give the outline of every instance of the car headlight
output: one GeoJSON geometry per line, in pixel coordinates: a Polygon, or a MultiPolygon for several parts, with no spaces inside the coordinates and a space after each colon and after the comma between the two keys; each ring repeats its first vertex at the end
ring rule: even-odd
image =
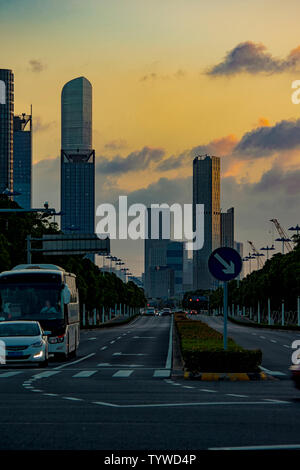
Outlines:
{"type": "Polygon", "coordinates": [[[40,341],[33,344],[32,343],[32,347],[41,347],[43,345],[43,341],[41,339],[40,341]]]}

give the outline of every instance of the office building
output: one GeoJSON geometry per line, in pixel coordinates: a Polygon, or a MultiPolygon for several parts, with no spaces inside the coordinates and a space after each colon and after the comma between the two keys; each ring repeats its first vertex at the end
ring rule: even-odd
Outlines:
{"type": "Polygon", "coordinates": [[[167,266],[157,266],[149,268],[150,286],[151,298],[160,299],[168,299],[174,296],[174,270],[167,266]]]}
{"type": "Polygon", "coordinates": [[[76,231],[83,233],[94,233],[95,223],[95,152],[92,148],[92,87],[90,82],[84,77],[80,77],[72,80],[65,84],[62,91],[61,100],[61,193],[62,231],[65,232],[76,231]]]}
{"type": "Polygon", "coordinates": [[[14,106],[14,75],[12,71],[8,69],[0,69],[0,193],[6,190],[13,192],[13,128],[14,106]]]}
{"type": "Polygon", "coordinates": [[[204,204],[204,244],[201,250],[193,250],[193,289],[213,289],[218,285],[209,272],[208,267],[208,259],[213,250],[220,246],[220,157],[204,155],[206,156],[197,156],[193,161],[193,229],[195,232],[196,226],[196,204],[204,204]]]}
{"type": "Polygon", "coordinates": [[[180,241],[170,241],[167,246],[167,256],[166,265],[174,271],[174,295],[181,295],[183,292],[183,265],[184,247],[184,243],[180,241]]]}
{"type": "Polygon", "coordinates": [[[15,193],[21,193],[14,196],[14,200],[18,203],[21,208],[30,209],[32,205],[32,113],[28,115],[24,113],[22,115],[14,116],[13,125],[13,185],[15,193]]]}
{"type": "Polygon", "coordinates": [[[167,266],[167,247],[170,241],[169,238],[164,239],[163,226],[163,212],[153,209],[147,208],[146,225],[146,235],[144,243],[144,286],[145,292],[148,297],[153,297],[153,293],[151,287],[153,283],[150,283],[150,268],[158,266],[167,266]],[[154,227],[152,222],[156,222],[157,226],[154,227]]]}
{"type": "Polygon", "coordinates": [[[221,246],[229,247],[234,248],[234,209],[233,207],[229,209],[228,208],[227,212],[222,212],[221,215],[221,241],[220,239],[221,246]]]}

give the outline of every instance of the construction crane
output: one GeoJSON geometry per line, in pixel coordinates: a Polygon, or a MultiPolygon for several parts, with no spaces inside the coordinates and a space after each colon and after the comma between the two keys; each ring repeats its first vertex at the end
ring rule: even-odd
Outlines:
{"type": "Polygon", "coordinates": [[[259,258],[262,256],[264,256],[264,254],[260,253],[259,252],[256,248],[252,241],[248,241],[250,240],[247,241],[251,248],[253,253],[253,256],[257,258],[257,269],[263,268],[262,267],[262,260],[259,258]]]}
{"type": "Polygon", "coordinates": [[[290,242],[291,241],[288,236],[287,233],[283,227],[282,227],[277,219],[270,219],[270,221],[274,224],[276,228],[280,238],[275,241],[282,241],[283,251],[284,253],[284,248],[285,246],[288,252],[289,252],[293,250],[293,248],[290,242]]]}

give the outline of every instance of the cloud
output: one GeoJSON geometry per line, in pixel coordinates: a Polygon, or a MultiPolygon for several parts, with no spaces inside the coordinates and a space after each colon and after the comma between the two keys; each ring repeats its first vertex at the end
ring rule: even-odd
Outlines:
{"type": "Polygon", "coordinates": [[[192,161],[195,156],[207,154],[212,155],[227,155],[231,153],[233,149],[236,145],[238,141],[235,135],[231,134],[230,135],[217,139],[212,140],[212,141],[205,145],[200,145],[187,150],[178,155],[169,157],[161,162],[157,167],[157,170],[162,171],[168,171],[192,164],[192,161]]]}
{"type": "Polygon", "coordinates": [[[261,43],[255,43],[251,41],[245,41],[247,42],[240,43],[226,54],[225,58],[220,63],[215,65],[208,70],[205,74],[212,76],[224,76],[235,75],[239,73],[259,74],[257,73],[269,74],[280,73],[288,71],[300,71],[300,46],[291,51],[285,59],[279,59],[274,57],[267,51],[265,46],[261,43]]]}
{"type": "Polygon", "coordinates": [[[150,167],[152,163],[161,160],[165,153],[164,149],[158,148],[152,148],[145,146],[142,150],[138,151],[132,152],[126,157],[122,157],[117,155],[112,159],[110,160],[104,157],[98,157],[97,170],[98,173],[114,175],[113,174],[127,173],[133,171],[145,170],[150,167]]]}
{"type": "Polygon", "coordinates": [[[41,60],[34,59],[30,59],[32,60],[29,60],[29,66],[31,71],[35,73],[39,73],[46,69],[46,65],[43,64],[41,60]]]}
{"type": "Polygon", "coordinates": [[[140,80],[142,82],[158,80],[166,80],[174,78],[177,79],[181,79],[185,77],[186,76],[186,72],[182,69],[178,69],[175,73],[171,74],[163,75],[156,73],[155,72],[149,73],[141,77],[140,80]]]}
{"type": "Polygon", "coordinates": [[[124,139],[116,139],[106,143],[104,146],[105,149],[110,150],[114,150],[114,151],[123,149],[128,147],[127,141],[124,139]]]}
{"type": "Polygon", "coordinates": [[[56,121],[51,121],[44,123],[40,117],[38,116],[34,116],[33,120],[34,132],[43,132],[48,130],[54,126],[56,125],[56,121]]]}
{"type": "Polygon", "coordinates": [[[260,117],[258,120],[258,127],[263,127],[267,126],[266,127],[270,126],[270,123],[268,119],[264,117],[260,117]]]}
{"type": "Polygon", "coordinates": [[[260,158],[268,156],[281,151],[291,150],[300,147],[300,119],[296,120],[283,120],[277,123],[273,126],[266,127],[260,127],[244,134],[240,141],[236,146],[233,153],[245,159],[254,158],[260,158]]]}
{"type": "Polygon", "coordinates": [[[259,182],[255,184],[255,191],[259,191],[261,193],[271,192],[274,194],[280,192],[282,192],[287,195],[300,195],[300,169],[289,171],[284,172],[281,167],[274,166],[268,171],[263,174],[259,182]]]}

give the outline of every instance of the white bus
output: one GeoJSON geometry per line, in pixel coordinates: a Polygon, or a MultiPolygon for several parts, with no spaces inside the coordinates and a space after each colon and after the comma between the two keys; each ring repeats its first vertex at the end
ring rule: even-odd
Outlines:
{"type": "Polygon", "coordinates": [[[15,320],[34,320],[39,321],[43,329],[51,332],[48,339],[49,343],[49,353],[65,359],[72,355],[75,356],[79,344],[80,332],[80,315],[78,290],[76,284],[76,276],[55,265],[47,264],[25,264],[16,266],[12,270],[0,273],[0,321],[15,320]]]}

